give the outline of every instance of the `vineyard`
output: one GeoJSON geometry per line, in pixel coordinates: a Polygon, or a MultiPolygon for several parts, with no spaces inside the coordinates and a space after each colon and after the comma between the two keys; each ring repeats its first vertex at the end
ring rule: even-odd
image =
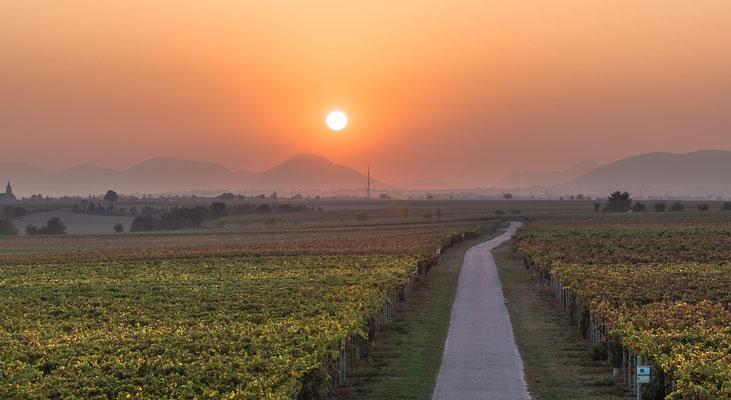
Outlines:
{"type": "Polygon", "coordinates": [[[9,398],[253,398],[284,399],[317,397],[342,378],[345,358],[361,350],[351,345],[365,343],[392,310],[388,303],[400,301],[406,284],[425,274],[436,258],[435,248],[445,248],[458,241],[477,235],[479,231],[466,229],[373,237],[308,240],[191,247],[186,250],[153,247],[70,253],[59,262],[51,262],[55,253],[18,253],[0,271],[0,393],[9,398]]]}
{"type": "Polygon", "coordinates": [[[596,341],[607,344],[609,359],[614,367],[621,370],[626,383],[633,385],[632,369],[637,355],[652,363],[654,378],[646,390],[646,398],[693,399],[714,399],[731,398],[731,236],[731,226],[728,221],[711,219],[702,221],[668,220],[628,224],[624,221],[595,223],[570,221],[534,223],[519,230],[514,240],[515,249],[525,260],[526,266],[534,269],[536,279],[543,285],[549,285],[584,333],[596,341]]]}
{"type": "MultiPolygon", "coordinates": [[[[346,237],[324,239],[299,239],[260,241],[250,241],[235,243],[188,245],[166,245],[88,249],[53,251],[0,253],[0,264],[5,265],[17,265],[59,263],[83,261],[87,262],[144,260],[149,259],[188,259],[204,257],[238,257],[250,255],[292,255],[315,254],[370,254],[374,253],[430,256],[442,241],[445,231],[433,231],[417,234],[391,234],[380,236],[346,237]]],[[[479,227],[463,226],[462,231],[470,231],[479,230],[479,227]]]]}

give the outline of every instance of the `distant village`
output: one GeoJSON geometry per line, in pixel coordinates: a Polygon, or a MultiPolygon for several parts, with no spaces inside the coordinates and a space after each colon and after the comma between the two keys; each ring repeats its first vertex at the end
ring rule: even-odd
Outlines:
{"type": "MultiPolygon", "coordinates": [[[[0,204],[4,204],[11,203],[19,201],[38,201],[47,199],[40,194],[35,194],[30,197],[25,197],[18,199],[12,190],[11,182],[8,181],[5,192],[0,194],[0,204]]],[[[76,199],[72,197],[65,196],[60,200],[69,201],[76,199]]]]}
{"type": "Polygon", "coordinates": [[[13,194],[11,185],[9,181],[8,182],[5,192],[0,194],[0,202],[10,202],[15,201],[17,200],[15,195],[13,194]]]}

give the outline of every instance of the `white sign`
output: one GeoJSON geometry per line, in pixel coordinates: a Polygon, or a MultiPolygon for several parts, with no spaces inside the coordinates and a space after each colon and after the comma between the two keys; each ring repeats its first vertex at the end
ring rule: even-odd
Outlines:
{"type": "Polygon", "coordinates": [[[650,381],[650,377],[651,367],[649,366],[637,366],[637,379],[638,383],[649,383],[650,381]]]}

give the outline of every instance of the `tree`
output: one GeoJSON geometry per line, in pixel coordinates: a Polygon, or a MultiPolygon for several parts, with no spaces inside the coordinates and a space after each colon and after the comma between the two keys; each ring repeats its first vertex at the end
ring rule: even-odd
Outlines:
{"type": "Polygon", "coordinates": [[[632,201],[628,192],[615,191],[608,197],[607,212],[626,212],[630,210],[632,201]]]}
{"type": "Polygon", "coordinates": [[[1,219],[3,220],[0,220],[0,235],[17,235],[19,231],[17,227],[9,220],[5,219],[1,219]]]}
{"type": "Polygon", "coordinates": [[[387,193],[383,193],[379,195],[379,198],[382,200],[387,200],[391,198],[390,195],[386,194],[387,193]]]}
{"type": "Polygon", "coordinates": [[[709,209],[709,205],[707,204],[708,203],[698,204],[697,209],[700,211],[708,211],[709,209]]]}
{"type": "Polygon", "coordinates": [[[234,193],[227,192],[217,196],[218,199],[223,200],[232,200],[236,198],[236,195],[232,194],[234,193]]]}
{"type": "Polygon", "coordinates": [[[124,232],[124,228],[125,229],[123,225],[118,223],[119,224],[114,225],[114,227],[113,228],[115,233],[120,233],[124,232]]]}
{"type": "Polygon", "coordinates": [[[646,207],[643,203],[637,202],[636,202],[632,208],[632,211],[635,212],[644,212],[646,211],[646,207]]]}
{"type": "Polygon", "coordinates": [[[277,199],[278,197],[277,193],[275,192],[277,191],[273,192],[270,196],[271,199],[277,199]]]}
{"type": "Polygon", "coordinates": [[[595,212],[599,212],[601,205],[599,202],[595,202],[593,205],[594,210],[595,212]]]}
{"type": "Polygon", "coordinates": [[[270,208],[272,207],[267,204],[260,204],[256,209],[256,213],[261,214],[266,214],[271,213],[272,209],[270,208]]]}
{"type": "Polygon", "coordinates": [[[510,193],[504,193],[503,196],[505,199],[509,199],[508,200],[513,198],[513,195],[510,193]]]}
{"type": "Polygon", "coordinates": [[[731,211],[731,202],[726,201],[723,205],[722,204],[721,210],[726,211],[731,211]]]}
{"type": "Polygon", "coordinates": [[[45,234],[66,234],[66,227],[58,217],[53,217],[49,219],[46,225],[46,230],[45,234]]]}
{"type": "Polygon", "coordinates": [[[66,227],[58,217],[53,217],[47,221],[47,225],[39,227],[31,224],[26,227],[26,234],[31,235],[58,235],[66,233],[66,227]]]}
{"type": "Polygon", "coordinates": [[[215,216],[215,218],[220,218],[224,215],[226,208],[226,204],[222,202],[214,202],[208,207],[215,216]]]}
{"type": "Polygon", "coordinates": [[[104,200],[110,202],[110,203],[115,202],[119,200],[119,197],[117,193],[116,192],[112,190],[108,190],[105,195],[104,198],[104,200]]]}
{"type": "Polygon", "coordinates": [[[577,194],[576,197],[577,200],[584,200],[585,198],[586,197],[582,194],[577,194]]]}
{"type": "Polygon", "coordinates": [[[655,203],[653,206],[654,211],[657,212],[664,212],[666,208],[666,204],[664,203],[655,203]]]}
{"type": "Polygon", "coordinates": [[[668,210],[668,211],[673,212],[680,212],[685,210],[685,206],[679,201],[677,201],[671,205],[668,210]]]}
{"type": "Polygon", "coordinates": [[[150,216],[137,216],[133,221],[131,225],[130,232],[143,231],[151,231],[160,229],[160,222],[157,218],[150,216]]]}
{"type": "Polygon", "coordinates": [[[195,229],[200,228],[204,219],[204,212],[207,210],[203,207],[183,208],[177,208],[177,207],[161,215],[160,224],[161,229],[177,230],[178,229],[195,229]]]}

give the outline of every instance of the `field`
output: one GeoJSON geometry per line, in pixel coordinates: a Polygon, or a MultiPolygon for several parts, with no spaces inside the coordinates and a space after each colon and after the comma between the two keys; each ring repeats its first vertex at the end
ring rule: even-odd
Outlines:
{"type": "Polygon", "coordinates": [[[2,278],[4,327],[0,341],[3,345],[4,384],[1,391],[19,397],[29,394],[40,397],[118,397],[126,393],[142,397],[239,396],[245,398],[290,398],[301,391],[304,375],[316,368],[324,368],[340,347],[353,336],[367,332],[366,321],[380,310],[384,295],[400,288],[416,268],[417,258],[409,256],[383,256],[329,255],[325,256],[275,256],[186,260],[163,260],[85,264],[43,265],[16,267],[2,278]]]}
{"type": "MultiPolygon", "coordinates": [[[[280,214],[230,216],[207,223],[202,229],[121,234],[0,237],[0,395],[9,398],[255,398],[292,399],[320,398],[343,381],[344,368],[362,372],[353,361],[369,351],[369,343],[392,311],[389,302],[408,301],[403,291],[435,263],[437,250],[492,230],[503,218],[528,220],[513,242],[517,253],[533,271],[533,279],[554,292],[582,333],[596,342],[629,380],[630,355],[642,354],[659,372],[650,388],[676,398],[708,399],[729,397],[731,270],[731,213],[718,211],[721,205],[712,203],[712,212],[610,214],[594,212],[591,201],[410,201],[354,202],[321,202],[322,210],[280,214]]],[[[446,331],[448,320],[430,318],[428,302],[418,307],[403,307],[401,321],[431,321],[428,328],[412,322],[408,329],[425,340],[446,331]]],[[[440,298],[440,315],[447,315],[459,267],[455,265],[444,282],[420,287],[420,299],[440,298]]],[[[357,393],[388,393],[367,387],[372,382],[397,382],[401,378],[381,376],[377,379],[359,379],[357,393]]],[[[430,353],[418,353],[426,366],[440,359],[440,346],[430,345],[430,353]]],[[[390,365],[407,365],[397,348],[387,350],[390,365]]],[[[519,352],[530,359],[535,341],[519,341],[519,352]]],[[[600,390],[588,385],[574,391],[585,394],[600,390]]],[[[552,365],[550,375],[561,376],[562,365],[552,365]]],[[[533,316],[515,320],[529,329],[533,316]]],[[[578,385],[558,379],[552,385],[578,385]]],[[[415,379],[411,381],[430,382],[433,377],[415,379]]],[[[593,376],[604,367],[594,364],[593,376]]],[[[365,372],[374,365],[370,357],[365,372]]],[[[519,285],[515,273],[511,285],[519,285]]]]}
{"type": "Polygon", "coordinates": [[[610,221],[579,221],[573,220],[537,222],[520,230],[514,240],[516,249],[539,282],[549,285],[588,337],[607,344],[610,362],[632,380],[630,372],[636,355],[654,367],[654,381],[644,390],[659,398],[719,399],[731,397],[731,231],[728,217],[710,216],[704,218],[686,215],[678,218],[616,218],[610,221]]]}
{"type": "Polygon", "coordinates": [[[349,346],[367,339],[382,322],[383,305],[436,261],[436,250],[474,236],[500,222],[491,211],[456,208],[442,216],[406,215],[394,209],[383,211],[325,211],[298,215],[298,223],[258,224],[236,216],[222,222],[235,226],[190,231],[108,235],[80,235],[2,238],[0,297],[0,345],[0,393],[9,398],[265,398],[269,399],[312,398],[327,392],[341,367],[344,352],[360,350],[349,346]],[[366,220],[358,216],[364,212],[370,214],[366,220]]]}

